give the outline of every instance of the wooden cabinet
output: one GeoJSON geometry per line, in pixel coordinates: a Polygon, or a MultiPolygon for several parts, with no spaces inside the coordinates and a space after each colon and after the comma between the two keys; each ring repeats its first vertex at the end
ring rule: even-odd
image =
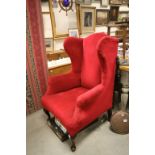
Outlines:
{"type": "Polygon", "coordinates": [[[70,70],[71,72],[71,64],[65,64],[67,65],[57,66],[59,67],[49,68],[48,70],[48,74],[51,75],[58,75],[68,73],[70,70]]]}
{"type": "MultiPolygon", "coordinates": [[[[63,64],[57,65],[53,67],[49,67],[48,70],[48,74],[51,75],[58,75],[68,73],[70,70],[71,72],[71,63],[65,63],[67,64],[63,64]]],[[[57,60],[64,58],[67,58],[68,57],[67,53],[63,50],[55,51],[54,52],[50,51],[49,50],[51,49],[46,49],[47,53],[47,57],[48,61],[57,60]]]]}
{"type": "Polygon", "coordinates": [[[68,54],[63,50],[58,50],[60,51],[56,51],[53,53],[54,52],[49,52],[47,53],[47,57],[49,61],[55,60],[59,60],[57,59],[68,57],[68,54]]]}

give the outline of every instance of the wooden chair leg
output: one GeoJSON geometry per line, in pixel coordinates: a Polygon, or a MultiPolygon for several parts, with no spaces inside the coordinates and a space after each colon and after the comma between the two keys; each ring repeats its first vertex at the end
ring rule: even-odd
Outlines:
{"type": "Polygon", "coordinates": [[[112,114],[112,109],[109,109],[107,113],[108,113],[108,121],[110,121],[112,114]]]}
{"type": "Polygon", "coordinates": [[[75,152],[76,151],[76,147],[75,143],[71,137],[72,136],[68,135],[69,140],[71,144],[71,148],[70,146],[72,152],[75,152]]]}

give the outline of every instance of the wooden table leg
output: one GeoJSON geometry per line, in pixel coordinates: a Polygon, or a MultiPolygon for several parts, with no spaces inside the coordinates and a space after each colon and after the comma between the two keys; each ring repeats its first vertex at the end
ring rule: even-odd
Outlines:
{"type": "Polygon", "coordinates": [[[110,35],[110,26],[108,26],[107,29],[107,34],[110,35]]]}
{"type": "Polygon", "coordinates": [[[121,72],[119,68],[119,59],[117,56],[116,63],[116,67],[115,78],[114,93],[113,106],[113,108],[116,104],[118,107],[121,100],[122,85],[121,80],[121,72]]]}

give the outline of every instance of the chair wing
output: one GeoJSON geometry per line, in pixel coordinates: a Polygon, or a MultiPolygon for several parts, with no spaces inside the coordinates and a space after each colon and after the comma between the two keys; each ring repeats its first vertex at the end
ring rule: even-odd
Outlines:
{"type": "Polygon", "coordinates": [[[71,60],[72,64],[72,71],[75,73],[80,73],[81,71],[82,58],[83,54],[83,40],[82,38],[68,37],[69,38],[65,39],[64,44],[64,48],[67,53],[69,56],[71,60]]]}

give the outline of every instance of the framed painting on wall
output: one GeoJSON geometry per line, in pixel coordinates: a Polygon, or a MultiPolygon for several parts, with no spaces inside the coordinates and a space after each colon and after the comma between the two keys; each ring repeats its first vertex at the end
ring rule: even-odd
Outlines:
{"type": "Polygon", "coordinates": [[[119,6],[111,6],[110,9],[109,17],[109,21],[117,21],[118,20],[119,6]]]}
{"type": "Polygon", "coordinates": [[[96,7],[90,6],[91,7],[87,6],[81,6],[80,9],[80,24],[81,32],[84,33],[93,32],[95,31],[96,23],[96,7]]]}
{"type": "Polygon", "coordinates": [[[100,9],[96,9],[96,25],[99,26],[103,26],[108,24],[109,15],[109,11],[107,10],[100,9]]]}
{"type": "Polygon", "coordinates": [[[69,35],[70,36],[75,37],[79,37],[79,33],[78,29],[74,28],[70,29],[68,29],[69,35]]]}
{"type": "MultiPolygon", "coordinates": [[[[56,9],[53,5],[53,0],[49,0],[50,15],[51,19],[52,30],[53,34],[53,38],[56,39],[65,38],[69,36],[68,31],[68,29],[73,27],[78,29],[79,31],[79,23],[78,23],[79,21],[77,17],[77,12],[75,11],[71,11],[73,10],[68,11],[66,15],[66,11],[62,10],[59,4],[57,8],[56,9]]],[[[74,2],[72,8],[74,10],[76,10],[76,5],[74,2]]]]}

